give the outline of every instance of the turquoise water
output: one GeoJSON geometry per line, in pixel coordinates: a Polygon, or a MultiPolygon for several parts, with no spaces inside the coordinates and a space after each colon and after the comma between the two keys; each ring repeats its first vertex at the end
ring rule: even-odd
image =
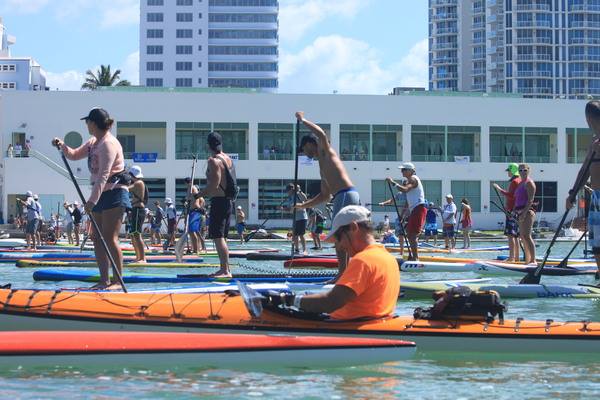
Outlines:
{"type": "MultiPolygon", "coordinates": [[[[308,369],[286,370],[263,365],[257,354],[257,371],[196,368],[153,369],[151,365],[141,368],[115,366],[105,370],[89,367],[44,369],[17,367],[0,369],[0,394],[22,399],[37,398],[99,398],[106,399],[132,397],[144,398],[276,398],[386,398],[473,399],[485,396],[501,399],[557,397],[563,399],[576,399],[600,394],[600,366],[592,357],[553,357],[553,361],[535,359],[527,355],[467,354],[457,353],[446,355],[427,354],[417,351],[416,357],[412,360],[360,367],[333,369],[308,369]]],[[[600,321],[600,301],[577,299],[526,299],[510,300],[507,318],[524,317],[528,319],[581,320],[588,319],[600,321]]],[[[31,281],[32,270],[17,268],[11,265],[2,265],[2,282],[12,282],[14,287],[50,288],[84,286],[74,282],[51,283],[31,281]]],[[[403,272],[403,279],[472,278],[475,274],[429,273],[411,274],[403,272]]],[[[577,277],[542,277],[542,283],[593,283],[593,276],[577,277]]],[[[399,301],[397,312],[410,315],[415,307],[428,305],[429,301],[399,301]]],[[[254,268],[281,268],[281,262],[251,262],[241,259],[232,260],[254,268]]],[[[556,243],[553,254],[566,254],[571,243],[556,243]]],[[[139,272],[191,273],[189,269],[175,270],[139,269],[139,272]]],[[[518,280],[513,277],[494,277],[495,282],[509,283],[518,280]]],[[[158,287],[158,284],[130,284],[131,289],[158,287]]],[[[467,256],[495,258],[496,253],[478,253],[467,256]]],[[[538,250],[542,256],[547,244],[543,242],[538,250]]],[[[493,245],[495,243],[475,243],[475,246],[493,245]]],[[[581,251],[577,250],[573,257],[581,257],[581,251]]]]}

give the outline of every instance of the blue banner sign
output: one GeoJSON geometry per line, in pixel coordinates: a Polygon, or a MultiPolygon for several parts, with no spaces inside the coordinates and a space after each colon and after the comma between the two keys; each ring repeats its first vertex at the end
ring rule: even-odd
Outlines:
{"type": "Polygon", "coordinates": [[[154,163],[157,161],[157,157],[158,153],[133,153],[132,156],[133,161],[139,163],[154,163]]]}

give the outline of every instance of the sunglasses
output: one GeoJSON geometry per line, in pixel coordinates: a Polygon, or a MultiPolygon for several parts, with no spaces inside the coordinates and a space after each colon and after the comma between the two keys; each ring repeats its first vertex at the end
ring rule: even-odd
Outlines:
{"type": "Polygon", "coordinates": [[[529,170],[527,169],[519,169],[519,172],[529,172],[529,170]]]}

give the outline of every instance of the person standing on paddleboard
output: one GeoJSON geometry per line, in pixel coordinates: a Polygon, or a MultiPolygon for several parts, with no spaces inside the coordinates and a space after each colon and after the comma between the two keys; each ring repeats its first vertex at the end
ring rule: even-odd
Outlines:
{"type": "Polygon", "coordinates": [[[205,187],[198,192],[194,197],[210,197],[211,201],[209,219],[209,239],[213,239],[220,261],[220,270],[212,275],[215,277],[231,277],[231,273],[229,265],[229,252],[227,241],[231,216],[233,212],[238,190],[236,179],[235,168],[233,162],[229,156],[223,152],[222,139],[221,135],[216,132],[210,132],[207,138],[207,144],[211,154],[208,159],[208,163],[206,173],[207,182],[205,187]]]}
{"type": "Polygon", "coordinates": [[[517,163],[510,163],[506,169],[510,182],[508,190],[505,190],[495,183],[493,185],[495,189],[506,197],[506,204],[505,209],[506,213],[504,235],[508,237],[509,255],[507,262],[514,262],[519,261],[519,246],[518,239],[519,235],[518,224],[512,213],[514,209],[515,199],[514,193],[521,182],[521,178],[518,171],[519,167],[517,163]]]}
{"type": "Polygon", "coordinates": [[[265,302],[269,305],[277,306],[281,305],[298,308],[311,313],[329,313],[331,318],[341,320],[353,320],[361,318],[381,318],[392,314],[395,310],[400,290],[400,273],[396,258],[387,251],[383,245],[376,243],[373,233],[370,211],[363,207],[352,205],[340,210],[333,221],[331,230],[324,241],[334,243],[336,247],[342,249],[351,257],[347,267],[331,290],[323,293],[304,295],[281,293],[274,295],[267,295],[265,302]]]}
{"type": "Polygon", "coordinates": [[[111,280],[109,275],[110,263],[108,256],[103,247],[98,234],[102,235],[115,262],[118,271],[122,273],[123,258],[119,243],[119,234],[123,215],[127,209],[132,208],[127,187],[129,180],[126,176],[123,151],[120,143],[110,130],[115,121],[110,117],[107,111],[101,108],[93,108],[88,115],[82,118],[85,122],[92,138],[76,149],[71,148],[58,138],[54,138],[52,144],[58,147],[68,159],[75,160],[88,159],[88,167],[91,173],[90,180],[92,187],[90,196],[84,206],[85,213],[93,213],[98,225],[100,232],[93,231],[93,238],[95,253],[100,273],[100,281],[90,288],[104,290],[121,289],[120,284],[115,280],[111,280]]]}
{"type": "MultiPolygon", "coordinates": [[[[305,235],[308,222],[308,214],[305,209],[296,210],[295,226],[293,227],[292,238],[295,253],[300,253],[299,241],[302,247],[302,254],[307,254],[306,247],[306,242],[305,235]]],[[[290,211],[294,204],[294,200],[298,204],[304,203],[307,199],[306,193],[305,195],[299,186],[294,191],[294,183],[289,183],[286,188],[287,194],[287,198],[282,207],[282,209],[290,211]]]]}
{"type": "MultiPolygon", "coordinates": [[[[589,176],[590,181],[589,185],[592,191],[589,208],[588,227],[589,242],[592,248],[598,269],[595,276],[597,280],[600,279],[600,101],[595,100],[587,103],[585,113],[588,126],[593,131],[594,135],[590,143],[586,157],[578,173],[577,178],[577,182],[587,182],[589,176]]],[[[577,193],[569,190],[569,195],[566,200],[566,208],[569,209],[573,207],[577,193]]]]}
{"type": "Polygon", "coordinates": [[[537,266],[535,251],[535,245],[532,234],[533,226],[536,214],[534,207],[534,203],[536,190],[536,186],[534,182],[530,177],[530,168],[528,164],[519,164],[519,173],[521,177],[521,182],[515,191],[515,203],[514,212],[517,218],[519,229],[519,234],[524,247],[525,257],[525,263],[537,266]]]}
{"type": "MultiPolygon", "coordinates": [[[[311,133],[302,137],[298,151],[310,158],[318,161],[321,180],[320,192],[316,196],[305,202],[295,205],[299,209],[306,209],[313,208],[322,203],[327,203],[331,200],[333,204],[332,217],[333,220],[343,207],[350,205],[360,205],[360,200],[359,193],[355,188],[343,164],[338,155],[330,144],[327,136],[323,129],[314,123],[304,118],[304,112],[298,111],[295,115],[298,120],[310,129],[311,133]]],[[[342,250],[336,249],[338,260],[339,277],[346,267],[347,261],[347,254],[342,250]]]]}
{"type": "Polygon", "coordinates": [[[461,202],[462,212],[462,220],[460,221],[463,232],[463,249],[467,249],[471,247],[470,232],[472,228],[472,210],[470,205],[468,199],[462,198],[461,202]]]}
{"type": "Polygon", "coordinates": [[[187,195],[186,200],[190,202],[188,225],[188,232],[190,236],[190,240],[193,254],[198,254],[202,248],[200,246],[200,236],[202,225],[202,213],[201,202],[204,199],[200,197],[194,197],[199,193],[199,188],[193,184],[191,177],[186,177],[185,181],[187,185],[187,195]]]}
{"type": "Polygon", "coordinates": [[[425,205],[425,196],[424,189],[419,177],[416,174],[416,168],[414,164],[410,163],[403,163],[399,168],[405,180],[405,184],[400,184],[389,178],[386,179],[400,191],[406,194],[406,198],[409,210],[408,221],[406,228],[406,233],[411,249],[411,255],[410,260],[418,260],[418,237],[423,229],[427,212],[425,205]]]}
{"type": "Polygon", "coordinates": [[[442,227],[445,244],[445,249],[452,251],[455,247],[455,229],[457,213],[457,209],[456,205],[453,200],[453,194],[446,194],[446,204],[443,205],[442,211],[443,229],[442,227]]]}
{"type": "Polygon", "coordinates": [[[129,187],[130,194],[132,195],[131,199],[132,207],[129,214],[129,232],[136,256],[136,262],[144,263],[146,262],[143,238],[143,225],[146,219],[146,208],[149,197],[149,193],[146,184],[142,181],[143,176],[141,168],[135,165],[130,168],[128,172],[132,179],[132,183],[129,187]]]}
{"type": "Polygon", "coordinates": [[[170,247],[174,246],[177,226],[177,212],[175,207],[171,198],[166,198],[165,200],[167,223],[168,231],[167,235],[168,235],[167,245],[167,249],[170,247]]]}

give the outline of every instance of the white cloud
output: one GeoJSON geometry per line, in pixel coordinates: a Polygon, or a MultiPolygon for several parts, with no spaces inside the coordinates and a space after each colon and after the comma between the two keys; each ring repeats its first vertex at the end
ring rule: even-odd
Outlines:
{"type": "Polygon", "coordinates": [[[17,13],[26,14],[39,12],[42,9],[49,3],[49,0],[2,0],[2,5],[0,5],[0,12],[5,13],[17,13]]]}
{"type": "MultiPolygon", "coordinates": [[[[84,83],[86,76],[85,72],[73,70],[62,72],[46,72],[47,85],[52,90],[73,91],[77,91],[81,90],[81,85],[84,83]]],[[[117,69],[121,69],[120,79],[123,80],[125,79],[130,81],[132,85],[139,85],[139,52],[137,51],[127,56],[127,57],[119,68],[110,67],[113,71],[117,69]]],[[[95,66],[90,69],[95,73],[101,66],[95,66]]]]}
{"type": "Polygon", "coordinates": [[[279,34],[282,42],[299,40],[308,30],[330,17],[335,16],[347,18],[353,18],[363,8],[369,4],[372,0],[283,0],[280,5],[279,19],[280,23],[279,34]]]}
{"type": "Polygon", "coordinates": [[[413,46],[407,55],[401,58],[396,62],[389,65],[383,65],[378,51],[366,42],[337,35],[318,37],[312,44],[295,54],[287,54],[282,51],[280,63],[280,92],[295,93],[331,93],[336,90],[340,93],[367,94],[387,94],[396,86],[427,86],[427,38],[413,46]]]}
{"type": "Polygon", "coordinates": [[[140,0],[112,0],[106,5],[110,4],[110,7],[105,7],[103,3],[103,14],[101,23],[102,27],[107,28],[119,25],[131,25],[139,23],[140,13],[140,0]]]}

